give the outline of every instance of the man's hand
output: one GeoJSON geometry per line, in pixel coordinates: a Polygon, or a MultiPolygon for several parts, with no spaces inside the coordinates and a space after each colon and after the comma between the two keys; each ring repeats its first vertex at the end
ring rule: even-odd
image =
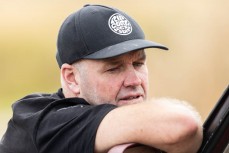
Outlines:
{"type": "Polygon", "coordinates": [[[126,149],[126,151],[125,149],[123,153],[162,153],[162,152],[158,150],[148,146],[142,145],[135,145],[133,146],[132,146],[126,149]]]}

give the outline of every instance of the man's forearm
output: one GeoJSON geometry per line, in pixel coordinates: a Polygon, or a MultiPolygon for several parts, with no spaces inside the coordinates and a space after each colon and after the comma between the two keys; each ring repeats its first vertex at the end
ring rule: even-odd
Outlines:
{"type": "Polygon", "coordinates": [[[186,106],[177,102],[171,102],[171,100],[166,101],[164,100],[158,100],[153,102],[151,101],[132,105],[128,106],[124,106],[111,111],[104,119],[101,124],[97,132],[96,141],[96,151],[100,152],[108,150],[112,147],[120,144],[131,143],[133,142],[146,145],[163,150],[169,153],[195,153],[201,143],[202,139],[202,134],[201,123],[197,118],[195,112],[186,106]]]}
{"type": "MultiPolygon", "coordinates": [[[[170,129],[170,131],[174,132],[173,134],[168,140],[168,144],[161,147],[159,145],[155,147],[165,151],[165,152],[172,153],[196,153],[202,142],[203,133],[202,124],[201,118],[199,114],[191,105],[186,102],[174,99],[169,99],[163,98],[161,99],[157,99],[153,102],[163,106],[167,106],[171,105],[171,109],[173,106],[175,110],[180,112],[181,113],[180,117],[182,117],[177,121],[181,123],[183,122],[185,126],[182,128],[184,131],[180,133],[176,134],[176,130],[180,129],[178,128],[170,129]],[[172,139],[172,136],[175,136],[175,139],[172,139]],[[186,112],[185,113],[185,114],[182,113],[186,112]],[[185,119],[187,120],[182,120],[185,119]]],[[[168,123],[168,128],[172,128],[172,126],[170,127],[168,123]]],[[[179,125],[179,124],[180,123],[176,124],[179,125]]]]}

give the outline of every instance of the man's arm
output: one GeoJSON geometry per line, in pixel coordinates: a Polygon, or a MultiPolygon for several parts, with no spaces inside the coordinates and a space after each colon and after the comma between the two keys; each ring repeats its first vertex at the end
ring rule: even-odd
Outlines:
{"type": "Polygon", "coordinates": [[[123,106],[113,110],[105,116],[98,129],[96,136],[95,149],[95,153],[106,152],[111,148],[115,146],[120,144],[133,143],[137,143],[150,146],[164,151],[170,153],[193,153],[197,151],[201,143],[202,139],[202,125],[200,121],[197,116],[197,113],[191,108],[185,104],[182,104],[174,100],[163,100],[150,101],[126,106],[123,106]]]}
{"type": "Polygon", "coordinates": [[[135,146],[128,148],[126,150],[125,149],[123,153],[163,153],[161,151],[157,150],[154,148],[147,146],[142,145],[139,145],[135,146]]]}
{"type": "Polygon", "coordinates": [[[151,147],[144,145],[131,143],[129,144],[124,144],[113,147],[112,149],[107,152],[109,153],[162,153],[161,151],[152,147],[151,147]]]}

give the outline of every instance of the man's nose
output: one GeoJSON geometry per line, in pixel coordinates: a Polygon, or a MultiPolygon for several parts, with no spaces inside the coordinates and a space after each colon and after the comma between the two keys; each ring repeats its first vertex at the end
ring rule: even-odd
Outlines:
{"type": "Polygon", "coordinates": [[[136,86],[141,85],[142,81],[140,77],[139,71],[138,73],[134,68],[129,68],[131,69],[128,69],[125,80],[124,81],[124,86],[127,87],[136,86]]]}

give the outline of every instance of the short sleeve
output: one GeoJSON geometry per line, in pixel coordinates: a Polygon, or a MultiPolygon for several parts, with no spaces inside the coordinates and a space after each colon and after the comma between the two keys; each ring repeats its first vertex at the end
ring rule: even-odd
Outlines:
{"type": "Polygon", "coordinates": [[[93,153],[94,151],[95,138],[98,127],[101,122],[106,115],[108,113],[112,110],[118,106],[107,104],[99,105],[95,106],[82,104],[78,104],[76,105],[65,106],[57,105],[52,106],[42,114],[37,125],[37,129],[35,131],[35,140],[38,150],[38,152],[43,153],[51,152],[60,153],[93,153]]]}

